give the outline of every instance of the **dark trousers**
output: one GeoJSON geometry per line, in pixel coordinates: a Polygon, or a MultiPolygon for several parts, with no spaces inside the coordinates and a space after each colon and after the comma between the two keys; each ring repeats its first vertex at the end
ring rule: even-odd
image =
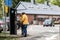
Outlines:
{"type": "Polygon", "coordinates": [[[20,25],[20,21],[17,21],[18,30],[21,26],[20,25]]]}
{"type": "Polygon", "coordinates": [[[7,21],[8,30],[9,32],[10,28],[9,21],[8,23],[7,21]]]}
{"type": "Polygon", "coordinates": [[[27,36],[27,25],[22,25],[22,35],[27,36]]]}

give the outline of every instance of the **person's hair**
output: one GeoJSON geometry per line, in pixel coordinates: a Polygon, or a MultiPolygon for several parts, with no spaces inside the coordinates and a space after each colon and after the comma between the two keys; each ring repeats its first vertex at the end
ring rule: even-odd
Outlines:
{"type": "Polygon", "coordinates": [[[22,12],[22,14],[25,14],[25,12],[22,12]]]}

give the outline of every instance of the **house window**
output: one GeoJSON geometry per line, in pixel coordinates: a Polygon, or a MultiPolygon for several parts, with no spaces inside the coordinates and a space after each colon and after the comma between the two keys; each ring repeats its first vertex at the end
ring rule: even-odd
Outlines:
{"type": "Polygon", "coordinates": [[[34,20],[36,20],[36,15],[34,15],[34,20]]]}
{"type": "Polygon", "coordinates": [[[53,18],[54,22],[56,19],[57,18],[53,18]]]}
{"type": "Polygon", "coordinates": [[[60,18],[56,19],[59,20],[60,20],[60,18]]]}
{"type": "Polygon", "coordinates": [[[42,18],[37,18],[38,21],[44,21],[46,19],[42,18]]]}

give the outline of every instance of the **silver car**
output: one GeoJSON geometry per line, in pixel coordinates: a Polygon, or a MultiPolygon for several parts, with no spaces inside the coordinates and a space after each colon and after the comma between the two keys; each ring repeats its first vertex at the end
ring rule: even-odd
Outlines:
{"type": "Polygon", "coordinates": [[[2,19],[0,19],[0,34],[2,32],[4,23],[2,19]]]}
{"type": "Polygon", "coordinates": [[[53,20],[51,19],[47,19],[43,22],[43,26],[54,26],[53,20]]]}
{"type": "Polygon", "coordinates": [[[4,29],[7,30],[8,30],[8,25],[6,24],[7,22],[6,23],[2,20],[4,19],[0,19],[0,34],[4,29]]]}

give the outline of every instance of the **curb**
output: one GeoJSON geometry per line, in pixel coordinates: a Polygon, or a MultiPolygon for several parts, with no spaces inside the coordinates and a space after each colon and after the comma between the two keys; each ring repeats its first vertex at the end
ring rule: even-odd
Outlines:
{"type": "Polygon", "coordinates": [[[0,38],[20,38],[22,36],[14,35],[0,35],[0,38]]]}

